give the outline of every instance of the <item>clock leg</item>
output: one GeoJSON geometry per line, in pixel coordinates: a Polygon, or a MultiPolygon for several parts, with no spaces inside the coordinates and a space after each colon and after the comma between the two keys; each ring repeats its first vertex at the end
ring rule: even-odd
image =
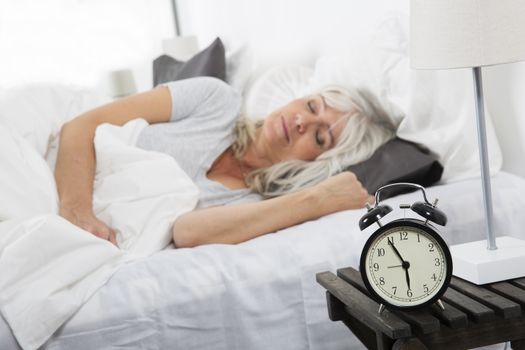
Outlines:
{"type": "Polygon", "coordinates": [[[441,311],[445,311],[445,308],[441,300],[439,298],[437,301],[437,304],[441,310],[441,311]]]}
{"type": "Polygon", "coordinates": [[[386,307],[382,304],[380,304],[379,307],[378,311],[379,315],[381,315],[385,308],[386,307]]]}

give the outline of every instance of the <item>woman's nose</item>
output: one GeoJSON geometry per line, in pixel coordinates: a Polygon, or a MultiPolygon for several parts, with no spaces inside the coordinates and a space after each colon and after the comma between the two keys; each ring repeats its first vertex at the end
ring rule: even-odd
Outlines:
{"type": "Polygon", "coordinates": [[[303,114],[297,114],[296,117],[296,123],[297,129],[300,134],[304,133],[307,129],[309,125],[313,122],[313,118],[311,116],[303,114]]]}

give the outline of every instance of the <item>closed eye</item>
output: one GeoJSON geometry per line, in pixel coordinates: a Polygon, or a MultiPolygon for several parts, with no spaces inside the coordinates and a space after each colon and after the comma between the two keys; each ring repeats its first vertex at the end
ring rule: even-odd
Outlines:
{"type": "Polygon", "coordinates": [[[320,129],[318,129],[315,134],[316,143],[321,147],[324,148],[326,143],[326,139],[324,135],[322,135],[322,133],[320,129]]]}
{"type": "Polygon", "coordinates": [[[309,100],[307,103],[308,108],[311,113],[317,114],[317,108],[316,104],[314,100],[309,100]]]}
{"type": "Polygon", "coordinates": [[[318,145],[319,146],[324,149],[328,149],[332,147],[334,145],[335,141],[335,140],[334,136],[330,127],[326,125],[325,125],[318,128],[315,133],[315,140],[318,145]]]}

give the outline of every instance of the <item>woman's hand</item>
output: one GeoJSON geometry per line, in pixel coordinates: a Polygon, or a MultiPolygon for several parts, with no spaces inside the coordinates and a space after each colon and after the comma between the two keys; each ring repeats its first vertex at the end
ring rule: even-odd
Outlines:
{"type": "Polygon", "coordinates": [[[60,215],[75,225],[83,229],[104,240],[108,240],[113,244],[118,247],[116,239],[116,235],[115,231],[100,220],[91,212],[87,211],[80,213],[72,209],[65,208],[61,208],[60,215]]]}
{"type": "Polygon", "coordinates": [[[321,215],[325,215],[331,213],[344,210],[363,208],[367,203],[372,204],[374,201],[374,197],[370,195],[357,178],[355,174],[349,171],[346,171],[329,178],[311,188],[317,201],[317,204],[322,211],[321,215]]]}

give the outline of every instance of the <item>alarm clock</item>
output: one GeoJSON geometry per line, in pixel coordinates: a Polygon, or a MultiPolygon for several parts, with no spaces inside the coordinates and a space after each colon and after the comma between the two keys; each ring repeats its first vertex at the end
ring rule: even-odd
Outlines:
{"type": "Polygon", "coordinates": [[[437,199],[432,203],[428,202],[424,187],[410,183],[396,183],[380,187],[375,194],[375,204],[373,208],[367,205],[368,211],[359,221],[360,230],[363,230],[374,224],[378,226],[365,243],[360,260],[360,272],[364,283],[371,296],[380,304],[379,313],[386,307],[405,310],[421,308],[437,303],[441,309],[445,309],[439,299],[448,287],[452,274],[452,260],[449,248],[438,232],[434,224],[445,226],[447,221],[446,215],[436,207],[437,199]],[[410,209],[419,215],[422,219],[410,218],[401,218],[383,224],[380,220],[392,211],[391,207],[385,204],[381,204],[380,195],[382,191],[396,186],[412,187],[422,191],[424,201],[400,205],[400,209],[410,209]]]}

